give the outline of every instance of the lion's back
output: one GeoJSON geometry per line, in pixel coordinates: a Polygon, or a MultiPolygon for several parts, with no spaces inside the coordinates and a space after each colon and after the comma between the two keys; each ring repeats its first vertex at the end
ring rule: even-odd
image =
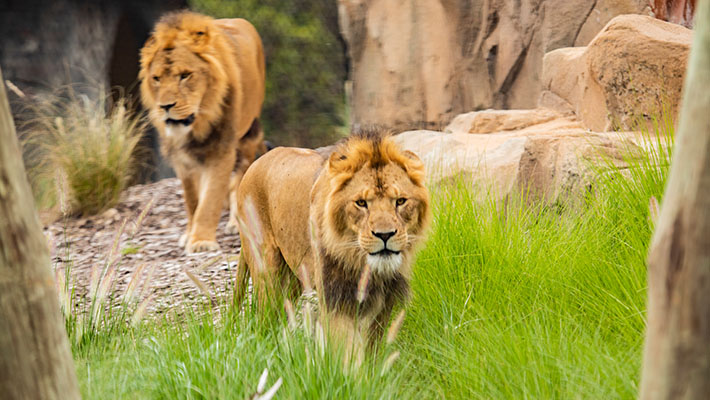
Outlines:
{"type": "Polygon", "coordinates": [[[294,148],[278,147],[268,152],[254,162],[247,171],[243,178],[238,191],[239,216],[242,221],[258,221],[266,235],[273,235],[286,261],[298,262],[295,258],[300,258],[309,244],[308,224],[310,200],[310,190],[324,161],[323,157],[313,150],[294,148]]]}
{"type": "Polygon", "coordinates": [[[240,119],[240,131],[246,131],[252,120],[259,117],[265,96],[265,60],[262,41],[255,27],[245,19],[235,18],[233,19],[222,19],[214,20],[214,24],[226,35],[234,53],[237,66],[240,74],[239,85],[242,91],[248,99],[243,105],[239,113],[240,119]]]}

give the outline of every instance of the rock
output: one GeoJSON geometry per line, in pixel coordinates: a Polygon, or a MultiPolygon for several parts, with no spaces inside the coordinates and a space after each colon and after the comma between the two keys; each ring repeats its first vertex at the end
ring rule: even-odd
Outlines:
{"type": "Polygon", "coordinates": [[[581,27],[574,44],[575,47],[581,46],[585,46],[590,43],[595,36],[603,29],[606,24],[616,16],[627,14],[632,14],[653,15],[648,0],[623,1],[613,0],[596,0],[595,5],[581,27]]]}
{"type": "Polygon", "coordinates": [[[577,115],[585,127],[597,131],[623,130],[634,129],[641,120],[657,117],[663,112],[670,112],[675,117],[680,101],[685,69],[691,41],[692,31],[681,26],[661,21],[650,17],[637,15],[626,15],[613,18],[587,47],[558,49],[545,55],[543,63],[543,91],[538,102],[540,106],[553,108],[564,113],[571,110],[577,115]]]}
{"type": "Polygon", "coordinates": [[[109,208],[100,215],[100,218],[103,219],[110,221],[108,222],[112,222],[116,219],[119,218],[119,213],[117,209],[115,208],[109,208]]]}
{"type": "MultiPolygon", "coordinates": [[[[590,132],[571,119],[558,115],[552,119],[526,125],[520,130],[500,130],[482,133],[469,133],[469,129],[452,129],[452,133],[446,133],[422,130],[405,132],[395,136],[395,140],[405,149],[416,152],[426,165],[431,183],[440,183],[461,177],[472,182],[483,196],[493,193],[496,198],[503,198],[519,190],[527,190],[531,195],[551,202],[589,184],[591,176],[590,165],[603,154],[619,165],[622,161],[620,149],[627,148],[630,144],[621,142],[626,138],[634,138],[633,134],[605,133],[590,132]]],[[[508,120],[514,120],[522,115],[547,115],[550,110],[511,110],[507,111],[487,111],[476,113],[478,117],[496,116],[501,124],[497,127],[507,127],[508,120]]],[[[468,113],[465,118],[458,116],[453,124],[460,119],[472,119],[468,113]]],[[[492,122],[486,130],[497,129],[492,122]]]]}
{"type": "Polygon", "coordinates": [[[543,90],[538,101],[538,107],[548,107],[558,111],[576,114],[581,111],[575,107],[582,105],[582,83],[586,78],[584,58],[586,47],[575,47],[571,48],[563,48],[551,51],[544,56],[542,78],[543,90]]]}
{"type": "MultiPolygon", "coordinates": [[[[490,133],[503,131],[520,130],[532,126],[563,118],[561,114],[553,110],[542,108],[527,110],[488,110],[471,112],[459,115],[445,128],[445,132],[454,133],[490,133]]],[[[579,127],[578,123],[571,120],[566,120],[574,127],[579,127]]]]}
{"type": "Polygon", "coordinates": [[[340,28],[348,47],[351,70],[352,89],[350,94],[351,118],[355,124],[379,124],[398,130],[424,128],[439,129],[461,112],[491,108],[535,108],[542,86],[540,79],[544,54],[554,49],[586,43],[616,12],[649,13],[644,0],[600,0],[593,2],[582,0],[523,0],[519,1],[457,0],[404,0],[396,2],[388,0],[339,0],[340,28]]]}

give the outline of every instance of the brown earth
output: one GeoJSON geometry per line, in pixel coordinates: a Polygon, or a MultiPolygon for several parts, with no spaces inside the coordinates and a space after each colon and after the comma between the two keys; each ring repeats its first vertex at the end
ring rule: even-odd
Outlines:
{"type": "Polygon", "coordinates": [[[138,301],[150,297],[147,310],[152,314],[160,314],[190,303],[207,301],[207,295],[214,301],[226,301],[230,299],[240,242],[238,236],[224,233],[228,215],[225,209],[218,230],[217,239],[221,247],[220,251],[187,255],[177,242],[187,223],[182,198],[183,193],[179,180],[172,178],[145,185],[136,185],[126,190],[117,206],[100,215],[86,218],[66,217],[46,227],[45,231],[50,243],[52,262],[55,273],[62,275],[70,267],[71,284],[74,288],[77,299],[85,298],[91,286],[92,276],[106,269],[110,271],[115,268],[115,274],[110,286],[109,297],[114,305],[120,302],[135,273],[139,283],[134,293],[141,295],[138,301]],[[188,272],[205,285],[209,294],[198,288],[198,284],[189,277],[188,272]],[[137,228],[139,216],[150,204],[153,199],[153,203],[137,228]],[[120,231],[118,246],[112,251],[117,235],[120,231]],[[114,260],[107,269],[109,259],[114,260]]]}

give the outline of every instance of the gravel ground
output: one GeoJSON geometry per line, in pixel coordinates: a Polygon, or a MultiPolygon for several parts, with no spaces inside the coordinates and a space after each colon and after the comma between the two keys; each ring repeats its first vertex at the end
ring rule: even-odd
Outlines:
{"type": "Polygon", "coordinates": [[[182,199],[182,189],[178,179],[174,178],[144,185],[136,185],[126,190],[117,206],[100,215],[86,218],[63,218],[45,228],[45,234],[49,238],[53,266],[60,279],[69,266],[71,284],[79,301],[85,298],[91,286],[104,271],[110,298],[115,305],[120,302],[127,290],[132,279],[137,279],[130,290],[138,301],[148,298],[148,314],[160,314],[196,301],[204,301],[209,296],[215,301],[228,300],[231,295],[240,244],[238,236],[225,233],[228,211],[224,211],[218,230],[218,241],[221,251],[188,255],[178,245],[178,239],[184,231],[187,222],[182,199]],[[140,214],[149,206],[147,212],[141,221],[140,214]],[[112,250],[118,234],[118,245],[112,250]]]}

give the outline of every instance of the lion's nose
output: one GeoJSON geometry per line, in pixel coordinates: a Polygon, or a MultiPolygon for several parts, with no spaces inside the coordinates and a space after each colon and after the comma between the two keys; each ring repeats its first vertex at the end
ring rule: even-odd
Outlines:
{"type": "Polygon", "coordinates": [[[382,232],[376,232],[372,231],[373,235],[379,238],[386,244],[388,239],[395,235],[398,232],[395,230],[396,231],[382,232]]]}
{"type": "Polygon", "coordinates": [[[169,109],[176,105],[176,102],[174,102],[170,104],[164,104],[159,106],[167,112],[169,111],[169,109]]]}

